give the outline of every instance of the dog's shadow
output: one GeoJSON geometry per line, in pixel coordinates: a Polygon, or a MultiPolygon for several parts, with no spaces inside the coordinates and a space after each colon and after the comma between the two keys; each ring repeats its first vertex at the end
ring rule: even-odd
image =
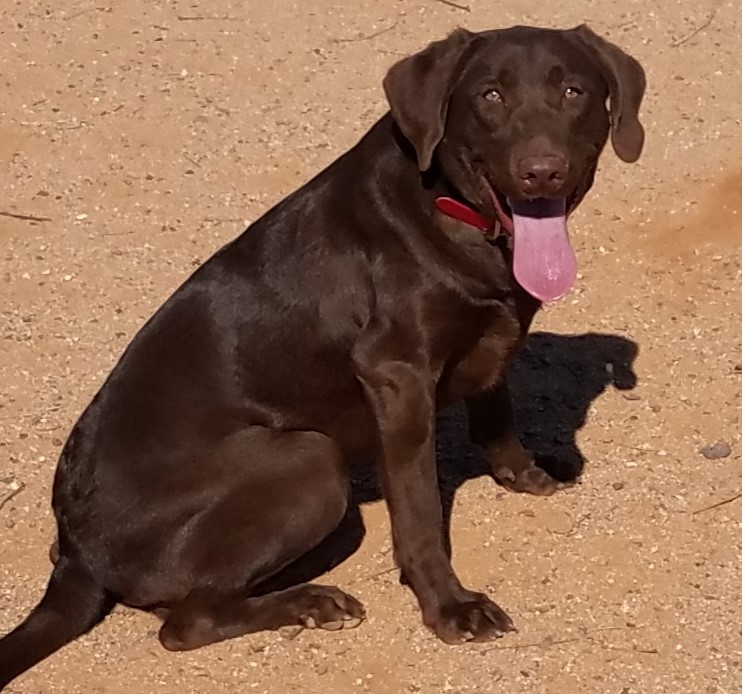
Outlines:
{"type": "MultiPolygon", "coordinates": [[[[625,390],[632,389],[637,381],[633,366],[638,350],[636,343],[618,336],[606,334],[561,335],[540,332],[532,334],[509,370],[509,383],[517,419],[518,434],[525,446],[549,462],[548,471],[560,481],[569,482],[580,478],[586,461],[576,443],[576,433],[584,425],[591,403],[609,387],[625,390]]],[[[348,511],[341,525],[315,549],[259,587],[259,594],[312,580],[341,563],[359,548],[365,534],[360,508],[362,504],[380,500],[382,496],[373,464],[356,464],[352,470],[352,493],[348,511]]],[[[448,542],[452,504],[456,491],[466,481],[490,473],[481,450],[469,442],[467,417],[463,404],[441,412],[438,419],[438,464],[445,538],[448,542]]]]}

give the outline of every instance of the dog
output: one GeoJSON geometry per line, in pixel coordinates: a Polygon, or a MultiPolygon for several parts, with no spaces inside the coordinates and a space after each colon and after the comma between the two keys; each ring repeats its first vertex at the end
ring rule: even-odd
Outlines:
{"type": "Polygon", "coordinates": [[[72,430],[61,453],[52,491],[58,531],[53,572],[42,600],[24,622],[0,641],[0,687],[99,623],[116,602],[157,612],[164,619],[158,637],[167,650],[187,650],[256,631],[298,625],[335,629],[364,619],[364,606],[338,588],[305,583],[270,593],[259,586],[316,546],[340,524],[349,502],[348,460],[374,455],[390,515],[396,564],[418,601],[424,624],[446,643],[490,640],[515,628],[507,613],[485,595],[463,587],[453,570],[443,532],[435,453],[435,412],[456,401],[467,402],[471,439],[483,448],[496,479],[511,490],[549,495],[559,486],[516,438],[505,373],[540,306],[566,295],[576,278],[576,259],[569,243],[566,220],[592,186],[598,159],[610,135],[615,154],[627,163],[638,160],[645,140],[638,114],[645,89],[645,72],[636,60],[583,25],[567,30],[520,27],[474,33],[461,29],[392,66],[382,83],[390,109],[351,150],[268,212],[196,270],[140,330],[72,430]]]}

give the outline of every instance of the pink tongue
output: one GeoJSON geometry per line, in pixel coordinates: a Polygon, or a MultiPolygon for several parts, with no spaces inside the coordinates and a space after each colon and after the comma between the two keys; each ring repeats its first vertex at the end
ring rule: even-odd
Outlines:
{"type": "Polygon", "coordinates": [[[577,270],[576,258],[570,244],[566,222],[566,201],[541,199],[533,201],[508,201],[513,213],[513,269],[515,277],[519,284],[534,297],[545,302],[555,301],[563,297],[571,288],[576,278],[577,270]]]}

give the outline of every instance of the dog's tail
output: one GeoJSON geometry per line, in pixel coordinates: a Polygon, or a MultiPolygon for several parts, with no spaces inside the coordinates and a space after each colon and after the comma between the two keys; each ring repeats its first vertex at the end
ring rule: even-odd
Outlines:
{"type": "Polygon", "coordinates": [[[90,573],[77,560],[62,556],[57,562],[42,600],[24,622],[0,640],[0,690],[19,675],[93,627],[113,608],[114,601],[111,595],[91,577],[90,573]]]}

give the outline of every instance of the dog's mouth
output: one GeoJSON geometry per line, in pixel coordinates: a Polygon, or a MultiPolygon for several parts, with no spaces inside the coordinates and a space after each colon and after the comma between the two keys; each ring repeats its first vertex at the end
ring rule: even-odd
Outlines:
{"type": "Polygon", "coordinates": [[[571,202],[568,197],[554,198],[513,199],[499,192],[483,174],[481,179],[504,229],[511,233],[513,249],[513,273],[518,283],[531,295],[543,302],[557,301],[569,292],[576,279],[577,271],[576,258],[570,242],[567,227],[567,217],[571,207],[571,202]]]}

